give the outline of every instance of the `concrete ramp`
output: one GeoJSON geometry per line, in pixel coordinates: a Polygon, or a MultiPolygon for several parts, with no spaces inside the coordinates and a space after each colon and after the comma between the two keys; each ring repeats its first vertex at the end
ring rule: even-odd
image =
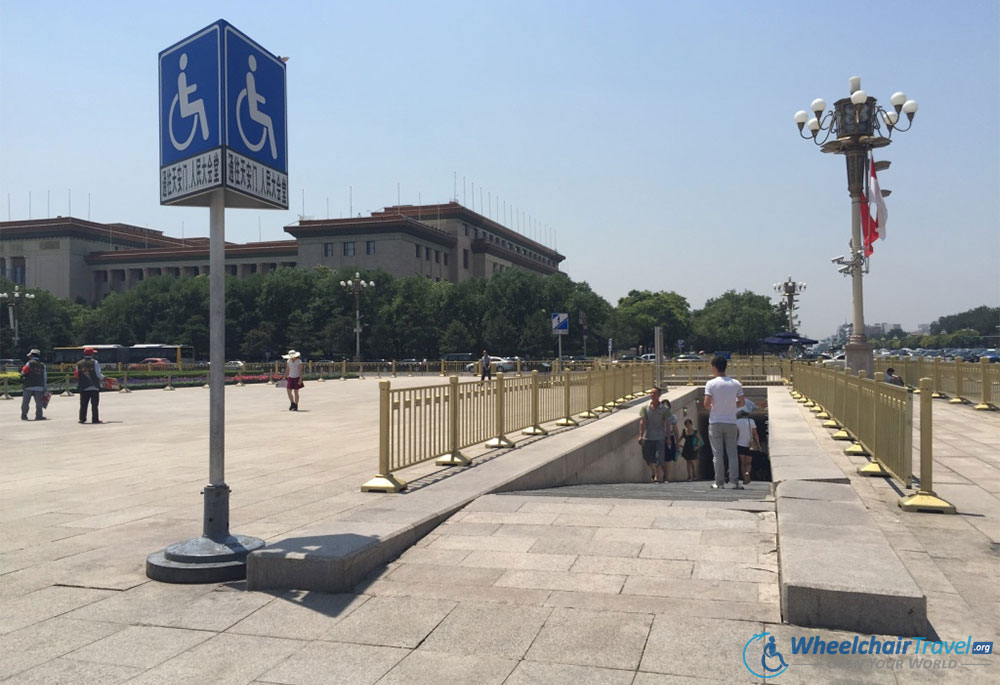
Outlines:
{"type": "Polygon", "coordinates": [[[773,477],[775,481],[781,599],[783,620],[800,626],[848,630],[853,632],[907,636],[926,635],[927,611],[926,598],[842,472],[817,443],[807,423],[807,417],[785,389],[773,388],[769,393],[770,443],[773,477]]]}

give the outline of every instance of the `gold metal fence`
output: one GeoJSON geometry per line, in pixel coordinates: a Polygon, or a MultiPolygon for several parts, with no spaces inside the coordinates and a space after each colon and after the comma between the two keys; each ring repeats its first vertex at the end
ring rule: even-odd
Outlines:
{"type": "Polygon", "coordinates": [[[928,378],[931,397],[936,398],[947,399],[954,404],[973,404],[976,410],[997,410],[997,399],[1000,394],[1000,364],[992,363],[987,359],[982,359],[978,362],[966,362],[962,360],[944,361],[939,358],[929,359],[921,357],[890,357],[876,360],[875,366],[876,374],[881,375],[889,368],[893,368],[908,386],[915,388],[918,395],[921,391],[918,386],[920,379],[928,378]]]}
{"type": "Polygon", "coordinates": [[[379,470],[377,475],[362,486],[363,491],[399,492],[407,485],[395,476],[395,471],[434,459],[441,465],[466,465],[470,462],[460,451],[477,443],[490,447],[507,447],[513,444],[507,436],[518,431],[531,435],[546,434],[540,424],[555,421],[557,425],[576,426],[578,418],[592,418],[597,406],[606,411],[620,403],[645,393],[652,383],[652,372],[641,365],[617,365],[612,367],[575,372],[565,370],[560,374],[540,374],[536,371],[519,377],[498,373],[493,380],[460,382],[457,376],[450,376],[448,384],[393,389],[389,380],[379,382],[380,405],[379,470]]]}
{"type": "Polygon", "coordinates": [[[793,363],[794,388],[808,407],[812,403],[820,408],[819,417],[824,410],[830,417],[825,425],[834,428],[840,427],[844,435],[855,442],[844,451],[849,454],[872,456],[871,464],[859,468],[859,472],[868,475],[892,475],[909,489],[912,481],[912,444],[913,422],[912,398],[906,388],[867,378],[863,371],[857,375],[816,364],[793,363]]]}

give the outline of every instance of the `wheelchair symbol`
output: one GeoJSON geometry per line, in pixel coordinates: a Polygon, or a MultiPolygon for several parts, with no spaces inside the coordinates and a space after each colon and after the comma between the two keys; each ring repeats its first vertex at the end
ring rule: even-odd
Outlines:
{"type": "Polygon", "coordinates": [[[250,55],[248,59],[249,70],[246,75],[246,87],[240,91],[236,103],[236,120],[239,133],[244,143],[251,151],[256,152],[260,151],[266,142],[270,141],[270,151],[273,159],[277,159],[277,149],[272,121],[271,117],[259,109],[260,105],[266,104],[265,97],[257,93],[254,73],[257,67],[256,56],[250,55]],[[253,143],[249,140],[243,126],[243,119],[241,115],[242,106],[246,101],[249,116],[252,121],[260,124],[262,128],[259,142],[253,143]]]}
{"type": "Polygon", "coordinates": [[[190,145],[200,126],[203,141],[209,139],[208,122],[205,111],[203,99],[189,100],[188,96],[194,93],[197,89],[197,84],[188,86],[185,72],[188,62],[187,54],[183,53],[179,59],[180,71],[177,78],[178,91],[173,97],[168,114],[168,131],[171,142],[176,150],[183,151],[190,145]],[[174,132],[173,122],[175,109],[179,107],[181,119],[193,117],[190,133],[183,142],[179,142],[174,132]]]}

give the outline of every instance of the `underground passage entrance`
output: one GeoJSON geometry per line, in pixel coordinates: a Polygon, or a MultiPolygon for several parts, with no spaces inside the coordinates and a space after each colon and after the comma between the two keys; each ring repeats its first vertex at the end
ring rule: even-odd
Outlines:
{"type": "MultiPolygon", "coordinates": [[[[702,441],[696,460],[696,480],[688,481],[686,461],[677,449],[676,458],[667,462],[667,483],[651,482],[649,470],[642,458],[638,442],[621,449],[614,459],[621,460],[621,469],[613,467],[609,471],[621,471],[614,476],[604,467],[600,479],[588,479],[587,474],[575,474],[569,479],[554,487],[505,493],[538,496],[586,498],[616,498],[715,502],[762,501],[772,498],[772,478],[768,449],[768,436],[767,389],[759,387],[745,388],[745,395],[752,410],[749,416],[759,439],[761,450],[751,449],[750,483],[743,485],[743,489],[712,488],[715,478],[712,450],[708,440],[709,414],[703,407],[704,392],[701,388],[685,398],[684,402],[672,406],[679,430],[683,429],[686,420],[690,419],[702,441]]],[[[634,414],[637,428],[639,419],[639,404],[625,410],[634,414]]]]}

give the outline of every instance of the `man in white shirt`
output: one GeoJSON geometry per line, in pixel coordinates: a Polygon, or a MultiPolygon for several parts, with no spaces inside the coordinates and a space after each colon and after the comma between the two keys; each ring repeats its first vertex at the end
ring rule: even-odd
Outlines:
{"type": "Polygon", "coordinates": [[[729,481],[734,489],[742,489],[742,485],[739,481],[737,442],[738,431],[736,414],[738,409],[746,403],[741,383],[725,375],[727,361],[724,357],[716,356],[711,363],[714,378],[707,383],[705,389],[704,407],[709,411],[709,440],[713,451],[715,476],[714,488],[724,488],[725,479],[726,457],[728,457],[729,481]]]}

